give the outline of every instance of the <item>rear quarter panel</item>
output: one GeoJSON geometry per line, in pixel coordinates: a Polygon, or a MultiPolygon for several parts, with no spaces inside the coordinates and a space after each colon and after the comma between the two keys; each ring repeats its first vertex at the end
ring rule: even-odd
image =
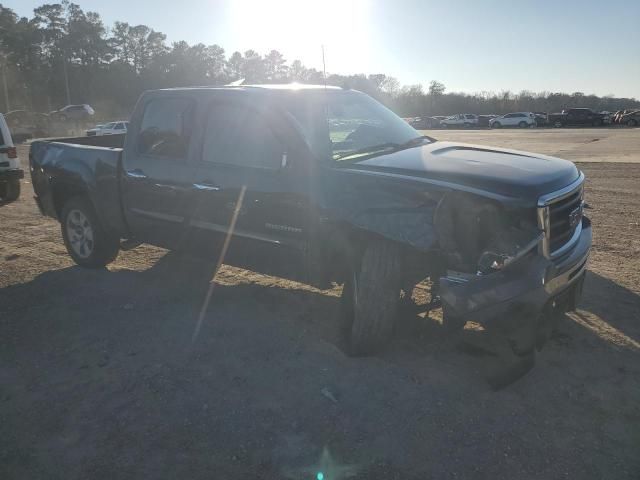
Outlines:
{"type": "Polygon", "coordinates": [[[64,199],[77,194],[84,195],[92,202],[98,216],[105,228],[124,236],[127,230],[122,213],[120,196],[119,179],[122,149],[91,146],[58,142],[43,141],[32,143],[30,155],[30,165],[34,190],[44,214],[58,218],[64,199]]]}

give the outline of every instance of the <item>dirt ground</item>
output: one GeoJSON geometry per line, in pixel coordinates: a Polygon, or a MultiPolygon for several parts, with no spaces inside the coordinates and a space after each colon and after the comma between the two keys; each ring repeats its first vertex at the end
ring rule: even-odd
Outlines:
{"type": "MultiPolygon", "coordinates": [[[[314,479],[320,470],[326,479],[640,479],[640,165],[613,163],[581,163],[588,178],[586,197],[594,227],[594,246],[580,311],[565,318],[530,373],[502,391],[493,392],[483,378],[484,358],[460,347],[473,330],[452,336],[443,333],[437,316],[403,318],[391,347],[378,357],[353,359],[343,353],[337,289],[327,292],[225,266],[216,280],[212,300],[198,335],[192,339],[211,270],[200,262],[146,246],[122,253],[108,270],[90,271],[74,266],[63,248],[58,223],[39,216],[27,178],[20,201],[0,207],[0,479],[205,479],[266,478],[314,479]]],[[[635,161],[640,155],[640,130],[636,130],[635,161]]],[[[25,162],[28,150],[23,146],[18,151],[25,162]]]]}

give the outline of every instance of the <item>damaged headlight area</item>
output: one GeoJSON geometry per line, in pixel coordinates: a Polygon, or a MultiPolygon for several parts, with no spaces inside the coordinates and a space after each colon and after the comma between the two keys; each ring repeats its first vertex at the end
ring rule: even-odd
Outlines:
{"type": "Polygon", "coordinates": [[[543,236],[537,225],[535,209],[506,206],[498,202],[465,192],[448,192],[440,201],[434,215],[434,222],[440,247],[446,254],[448,268],[461,272],[483,275],[498,271],[536,249],[543,236]]]}

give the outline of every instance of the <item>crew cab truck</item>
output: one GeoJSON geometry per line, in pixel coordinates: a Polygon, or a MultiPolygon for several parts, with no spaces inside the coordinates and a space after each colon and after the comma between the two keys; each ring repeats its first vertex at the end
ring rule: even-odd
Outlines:
{"type": "Polygon", "coordinates": [[[137,103],[126,136],[86,137],[33,142],[30,154],[30,166],[37,203],[42,213],[60,220],[64,242],[71,257],[82,267],[102,267],[115,259],[121,247],[129,248],[142,242],[216,258],[226,251],[223,262],[324,287],[343,283],[342,310],[348,322],[350,352],[357,355],[374,353],[391,338],[399,304],[416,284],[430,276],[434,286],[433,299],[441,298],[446,329],[457,330],[471,319],[502,336],[517,355],[531,355],[549,333],[549,313],[574,309],[579,298],[591,242],[591,226],[582,209],[584,176],[573,163],[555,158],[509,150],[438,141],[423,136],[389,110],[363,93],[332,87],[274,85],[171,89],[145,92],[137,103]]]}
{"type": "Polygon", "coordinates": [[[0,202],[4,203],[13,202],[19,198],[21,189],[21,180],[24,176],[24,172],[21,167],[16,148],[13,142],[12,137],[4,116],[0,113],[0,202]]]}
{"type": "Polygon", "coordinates": [[[548,115],[548,123],[556,127],[561,127],[569,125],[600,126],[604,125],[608,119],[607,115],[595,112],[588,108],[572,108],[561,111],[561,113],[553,113],[548,115]]]}

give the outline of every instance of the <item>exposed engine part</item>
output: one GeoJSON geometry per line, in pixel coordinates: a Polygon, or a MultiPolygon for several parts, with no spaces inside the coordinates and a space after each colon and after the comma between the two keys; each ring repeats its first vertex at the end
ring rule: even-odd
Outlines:
{"type": "Polygon", "coordinates": [[[484,274],[501,269],[536,246],[542,237],[534,221],[535,217],[531,214],[531,221],[527,211],[508,212],[499,204],[472,194],[461,192],[450,192],[443,197],[434,213],[434,221],[441,249],[446,252],[450,269],[471,273],[484,274]]]}

